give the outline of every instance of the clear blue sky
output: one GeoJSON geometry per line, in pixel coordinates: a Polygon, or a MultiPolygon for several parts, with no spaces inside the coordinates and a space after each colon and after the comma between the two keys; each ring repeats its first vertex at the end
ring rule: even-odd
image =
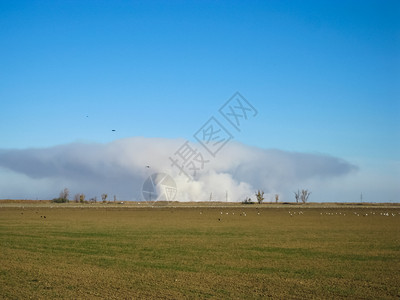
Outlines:
{"type": "Polygon", "coordinates": [[[0,148],[45,147],[77,141],[102,142],[133,136],[180,138],[190,139],[200,126],[209,119],[236,90],[240,92],[258,109],[259,115],[246,125],[241,134],[236,134],[235,139],[249,145],[294,151],[319,152],[354,160],[396,161],[399,169],[400,150],[400,1],[0,1],[0,123],[1,129],[0,148]]]}

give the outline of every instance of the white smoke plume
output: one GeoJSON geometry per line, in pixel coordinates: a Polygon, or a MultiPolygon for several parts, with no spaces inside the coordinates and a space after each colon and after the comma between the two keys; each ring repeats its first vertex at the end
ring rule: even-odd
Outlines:
{"type": "Polygon", "coordinates": [[[209,160],[190,182],[170,160],[185,141],[181,139],[170,139],[135,137],[117,140],[106,144],[96,144],[74,143],[41,149],[7,150],[0,150],[0,198],[50,199],[56,197],[61,189],[68,187],[72,193],[85,193],[87,197],[98,196],[104,193],[115,195],[121,200],[142,200],[142,186],[146,179],[155,172],[163,172],[173,177],[177,186],[176,201],[206,201],[211,199],[215,201],[241,201],[246,197],[253,197],[256,190],[261,189],[266,192],[267,201],[272,201],[273,194],[278,193],[285,199],[289,197],[293,190],[306,185],[346,175],[357,169],[357,167],[339,158],[326,155],[291,152],[253,147],[235,142],[228,143],[215,157],[208,156],[200,144],[190,143],[209,160]]]}

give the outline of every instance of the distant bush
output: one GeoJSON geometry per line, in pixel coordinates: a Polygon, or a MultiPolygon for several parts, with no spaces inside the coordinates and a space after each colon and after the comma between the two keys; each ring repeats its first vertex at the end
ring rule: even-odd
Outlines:
{"type": "Polygon", "coordinates": [[[60,193],[58,198],[55,198],[51,200],[51,202],[56,203],[65,203],[69,202],[68,198],[69,196],[69,192],[68,188],[64,188],[60,193]]]}
{"type": "Polygon", "coordinates": [[[252,198],[246,198],[243,202],[242,200],[242,204],[254,204],[254,202],[250,199],[252,198]]]}
{"type": "Polygon", "coordinates": [[[68,199],[62,198],[55,198],[51,200],[51,202],[56,203],[68,203],[69,201],[68,199]]]}
{"type": "Polygon", "coordinates": [[[67,200],[68,202],[69,194],[70,193],[68,189],[69,188],[64,188],[60,193],[59,195],[59,199],[67,200]]]}

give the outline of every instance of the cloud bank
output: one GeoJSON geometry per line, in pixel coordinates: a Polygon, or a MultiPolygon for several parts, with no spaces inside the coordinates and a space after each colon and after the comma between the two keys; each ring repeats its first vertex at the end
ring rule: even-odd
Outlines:
{"type": "Polygon", "coordinates": [[[272,200],[272,195],[279,192],[282,200],[292,201],[290,194],[295,189],[344,176],[356,170],[356,166],[339,158],[321,154],[302,153],[252,147],[236,142],[229,142],[215,157],[207,156],[206,151],[198,144],[190,143],[201,152],[208,161],[190,182],[177,167],[172,165],[170,158],[186,141],[181,139],[169,139],[134,137],[114,141],[106,144],[95,144],[75,143],[40,149],[0,150],[0,198],[11,198],[48,199],[56,197],[62,188],[68,187],[72,193],[84,193],[89,197],[98,196],[105,192],[122,200],[143,200],[141,190],[144,182],[152,173],[163,172],[172,176],[177,185],[177,201],[206,201],[211,199],[217,201],[241,201],[246,197],[253,196],[255,190],[262,189],[267,193],[267,201],[272,200]]]}

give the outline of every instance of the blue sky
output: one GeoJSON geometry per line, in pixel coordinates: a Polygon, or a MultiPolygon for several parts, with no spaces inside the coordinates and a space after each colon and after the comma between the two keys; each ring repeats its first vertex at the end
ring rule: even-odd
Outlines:
{"type": "Polygon", "coordinates": [[[400,3],[395,1],[72,1],[0,1],[0,124],[3,129],[0,141],[0,149],[19,149],[48,147],[74,142],[111,142],[118,139],[137,136],[192,139],[193,135],[237,90],[258,109],[257,117],[246,123],[241,133],[235,135],[235,140],[251,146],[301,152],[329,154],[345,159],[374,174],[391,174],[391,178],[400,174],[400,3]]]}

